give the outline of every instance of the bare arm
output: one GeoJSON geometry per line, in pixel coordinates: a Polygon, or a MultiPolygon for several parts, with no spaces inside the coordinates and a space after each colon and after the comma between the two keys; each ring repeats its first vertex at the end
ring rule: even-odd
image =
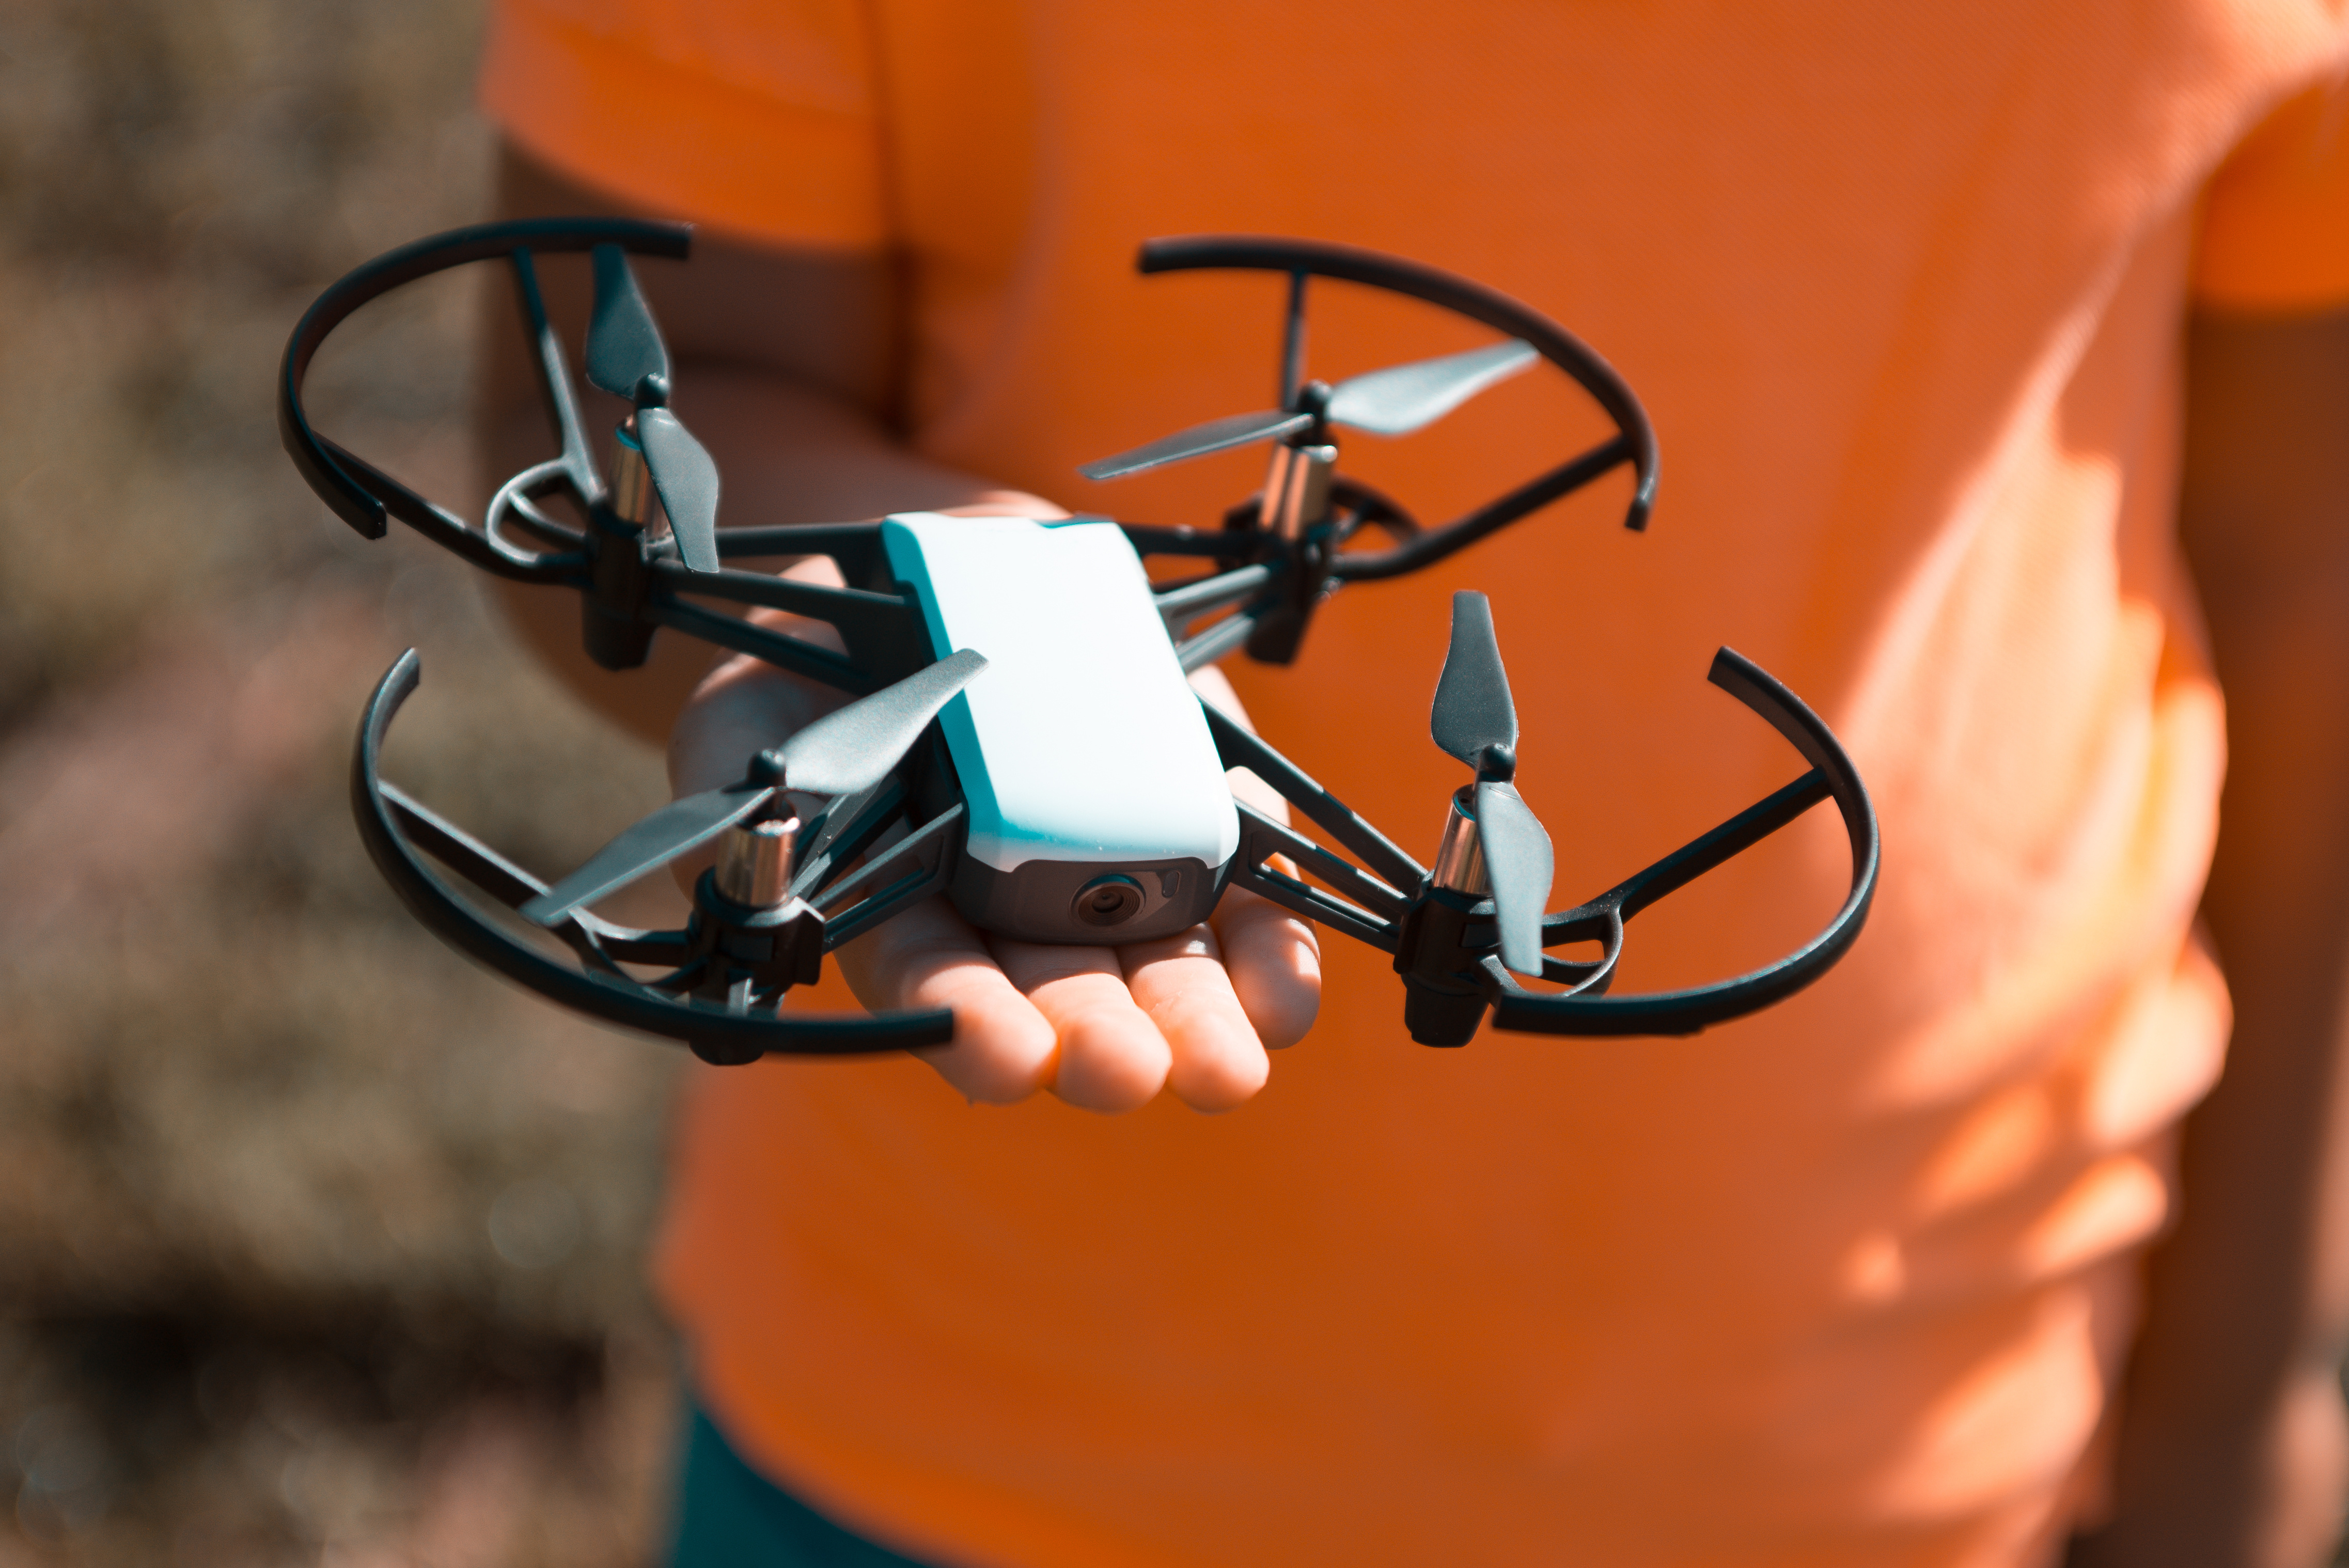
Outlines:
{"type": "MultiPolygon", "coordinates": [[[[938,899],[888,922],[837,955],[858,995],[876,1009],[953,1006],[958,1018],[954,1044],[926,1055],[956,1087],[975,1099],[1009,1101],[1043,1088],[1090,1109],[1129,1109],[1166,1088],[1199,1109],[1225,1109],[1252,1096],[1268,1074],[1266,1047],[1290,1045],[1309,1028],[1319,995],[1318,954],[1309,927],[1251,894],[1231,890],[1210,923],[1165,941],[1112,948],[1046,946],[992,938],[972,929],[938,899]]],[[[1061,515],[1051,503],[925,460],[892,438],[899,320],[892,266],[880,255],[778,253],[698,237],[689,268],[647,262],[638,273],[673,354],[677,408],[715,456],[725,480],[721,526],[857,519],[916,509],[1061,515]]],[[[595,668],[580,650],[578,606],[562,591],[508,589],[514,623],[574,687],[639,734],[669,740],[672,782],[686,790],[738,778],[749,754],[803,724],[836,697],[747,658],[713,664],[701,645],[663,635],[646,668],[616,675],[595,668]]],[[[494,471],[504,475],[548,453],[520,333],[503,303],[488,322],[482,439],[494,471]]],[[[611,203],[510,155],[502,172],[503,216],[616,211],[611,203]]],[[[543,279],[550,312],[574,342],[585,308],[584,272],[548,266],[543,279]]],[[[829,562],[773,564],[822,575],[829,562]]],[[[829,632],[800,622],[789,629],[813,637],[829,632]]]]}
{"type": "Polygon", "coordinates": [[[2148,1312],[2125,1389],[2114,1523],[2073,1555],[2094,1568],[2310,1568],[2329,1561],[2341,1528],[2349,1450],[2338,1373],[2349,1331],[2349,1075],[2344,1075],[2344,980],[2349,977],[2349,313],[2299,319],[2199,319],[2193,327],[2182,531],[2207,611],[2229,711],[2230,765],[2218,852],[2203,908],[2230,982],[2237,1018],[2223,1080],[2185,1127],[2180,1222],[2150,1263],[2148,1312]]]}

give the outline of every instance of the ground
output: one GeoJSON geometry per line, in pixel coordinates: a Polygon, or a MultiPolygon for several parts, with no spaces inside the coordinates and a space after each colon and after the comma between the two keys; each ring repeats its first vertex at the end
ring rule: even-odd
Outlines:
{"type": "MultiPolygon", "coordinates": [[[[349,735],[368,686],[403,645],[422,648],[427,682],[403,722],[389,772],[530,865],[560,870],[665,793],[657,758],[591,719],[511,646],[464,571],[409,537],[362,542],[311,497],[278,449],[270,397],[276,357],[302,306],[334,276],[394,243],[478,217],[488,191],[490,135],[471,107],[478,0],[0,0],[0,1480],[16,1496],[0,1564],[616,1564],[649,1561],[674,1412],[673,1353],[640,1282],[676,1055],[575,1023],[466,965],[403,915],[363,858],[344,796],[349,735]]],[[[472,284],[430,286],[349,326],[313,380],[322,426],[437,496],[476,493],[466,424],[472,284]]]]}

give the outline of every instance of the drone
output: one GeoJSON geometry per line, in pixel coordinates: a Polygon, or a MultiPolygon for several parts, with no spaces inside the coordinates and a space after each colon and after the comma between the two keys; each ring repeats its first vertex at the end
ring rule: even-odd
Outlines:
{"type": "Polygon", "coordinates": [[[1123,944],[1167,936],[1201,922],[1237,886],[1392,955],[1411,1036],[1428,1047],[1464,1046],[1482,1027],[1562,1036],[1685,1035],[1772,1005],[1819,978],[1858,936],[1878,879],[1879,830],[1861,779],[1830,729],[1783,684],[1724,646],[1708,678],[1775,728],[1808,766],[1794,781],[1582,904],[1551,913],[1552,843],[1516,786],[1518,721],[1486,598],[1457,593],[1430,733],[1473,777],[1456,789],[1428,866],[1190,687],[1188,674],[1236,652],[1277,665],[1295,660],[1319,606],[1341,587],[1422,571],[1627,464],[1635,480],[1625,525],[1643,529],[1655,500],[1657,442],[1639,399],[1604,359],[1546,315],[1478,283],[1408,260],[1334,243],[1244,235],[1154,239],[1140,250],[1143,273],[1237,268],[1286,276],[1278,407],[1200,424],[1080,469],[1101,480],[1253,443],[1271,449],[1265,486],[1209,527],[905,513],[871,521],[718,528],[718,467],[670,407],[671,363],[630,258],[687,258],[689,227],[629,220],[547,218],[462,228],[392,251],[335,283],[295,326],[282,365],[277,407],[284,446],[311,488],[363,537],[380,538],[393,517],[490,573],[577,592],[588,655],[616,671],[641,665],[662,631],[746,654],[855,699],[753,755],[736,782],[679,799],[634,823],[568,875],[543,881],[380,776],[386,735],[421,679],[415,649],[395,660],[364,708],[350,775],[355,817],[373,861],[413,915],[455,948],[555,1002],[609,1023],[680,1041],[710,1063],[938,1047],[955,1034],[949,1010],[823,1016],[785,1006],[791,989],[819,979],[826,953],[937,894],[983,931],[1039,943],[1123,944]],[[497,260],[511,270],[557,452],[503,483],[477,527],[315,430],[301,401],[305,370],[332,329],[367,302],[427,273],[497,260]],[[1756,971],[1690,989],[1609,995],[1630,918],[1832,799],[1850,842],[1850,890],[1832,919],[1800,947],[1756,971]],[[1613,422],[1614,434],[1439,527],[1338,469],[1340,430],[1404,437],[1541,363],[1570,377],[1613,422]],[[1305,374],[1307,292],[1320,278],[1418,298],[1502,335],[1496,344],[1323,384],[1305,374]],[[599,459],[537,280],[536,255],[586,252],[594,272],[585,378],[629,406],[599,459]],[[715,842],[681,929],[638,930],[594,913],[605,895],[715,842]],[[1227,771],[1248,769],[1329,839],[1327,845],[1232,796],[1227,771]],[[830,624],[844,652],[727,614],[719,605],[769,606],[830,624]],[[844,587],[730,568],[730,559],[829,556],[844,587]],[[1190,560],[1191,575],[1154,581],[1149,558],[1190,560]],[[1595,958],[1568,961],[1548,949],[1595,942],[1595,958]]]}

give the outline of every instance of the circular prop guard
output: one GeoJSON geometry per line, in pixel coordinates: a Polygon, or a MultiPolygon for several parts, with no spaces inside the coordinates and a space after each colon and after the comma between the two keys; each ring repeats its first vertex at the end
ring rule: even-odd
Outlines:
{"type": "Polygon", "coordinates": [[[1691,1034],[1771,1006],[1816,981],[1846,954],[1864,925],[1881,865],[1878,820],[1857,772],[1828,727],[1788,688],[1741,655],[1724,646],[1717,652],[1707,677],[1769,722],[1813,765],[1806,775],[1587,903],[1544,919],[1544,945],[1597,939],[1602,954],[1589,965],[1546,960],[1544,977],[1568,981],[1570,990],[1540,994],[1521,987],[1493,955],[1482,961],[1481,986],[1493,1005],[1495,1026],[1506,1030],[1580,1036],[1691,1034]],[[1832,920],[1807,942],[1775,962],[1734,978],[1692,988],[1619,997],[1604,995],[1621,954],[1625,923],[1639,912],[1763,841],[1827,798],[1839,809],[1850,849],[1851,879],[1846,898],[1832,920]]]}
{"type": "Polygon", "coordinates": [[[744,1061],[763,1054],[843,1055],[871,1053],[947,1044],[954,1035],[953,1016],[944,1010],[865,1016],[740,1012],[635,979],[620,967],[623,963],[676,966],[688,956],[687,933],[635,931],[614,925],[584,910],[574,912],[553,932],[578,955],[579,967],[566,966],[489,921],[427,863],[413,839],[422,838],[434,856],[496,901],[512,909],[546,891],[545,884],[408,798],[379,778],[379,755],[390,724],[420,681],[420,659],[409,649],[391,666],[370,698],[358,731],[351,776],[354,812],[370,857],[410,913],[450,946],[546,997],[605,1022],[686,1042],[710,1060],[744,1061]]]}

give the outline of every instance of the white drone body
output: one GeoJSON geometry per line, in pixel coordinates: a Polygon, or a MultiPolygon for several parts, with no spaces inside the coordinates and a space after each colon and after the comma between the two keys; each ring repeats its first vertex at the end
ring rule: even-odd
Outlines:
{"type": "Polygon", "coordinates": [[[1113,522],[906,514],[887,518],[881,531],[890,571],[917,601],[934,657],[975,649],[988,664],[938,716],[968,815],[964,851],[949,883],[954,903],[977,926],[1015,938],[1051,943],[1126,943],[1170,935],[1205,920],[1221,893],[1240,841],[1239,820],[1223,764],[1133,545],[1113,522]]]}

